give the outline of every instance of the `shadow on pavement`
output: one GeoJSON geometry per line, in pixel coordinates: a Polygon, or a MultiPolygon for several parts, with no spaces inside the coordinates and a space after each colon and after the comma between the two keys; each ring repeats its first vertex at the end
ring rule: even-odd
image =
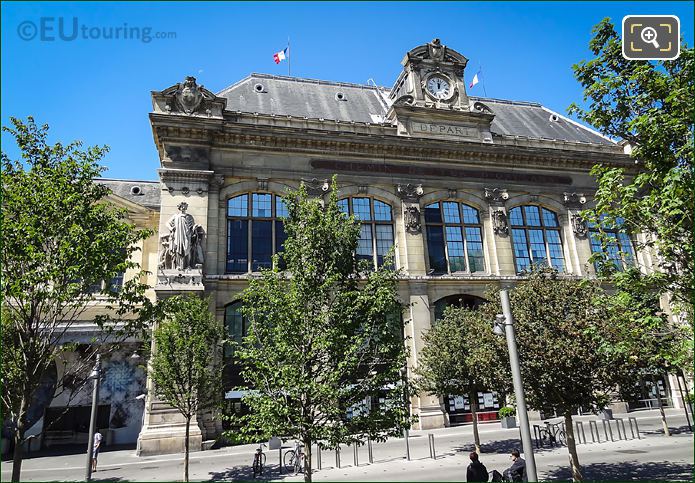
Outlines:
{"type": "MultiPolygon", "coordinates": [[[[509,439],[481,442],[481,453],[509,454],[513,449],[517,449],[521,450],[522,444],[520,440],[515,438],[509,439]]],[[[475,447],[473,443],[469,443],[462,446],[453,448],[455,453],[468,453],[474,451],[475,447]]],[[[558,448],[564,448],[564,446],[554,446],[554,447],[546,445],[546,446],[539,448],[534,445],[534,453],[538,453],[542,452],[551,451],[558,448]]]]}
{"type": "MultiPolygon", "coordinates": [[[[652,481],[656,480],[663,481],[692,481],[693,465],[688,463],[660,462],[641,463],[635,462],[622,462],[618,463],[596,463],[582,466],[582,473],[585,481],[652,481]]],[[[547,472],[541,477],[546,480],[559,481],[572,481],[571,469],[567,467],[547,472]]]]}
{"type": "Polygon", "coordinates": [[[281,476],[277,465],[265,466],[263,474],[254,478],[251,466],[249,465],[243,465],[227,468],[221,471],[209,472],[210,477],[209,481],[261,481],[281,480],[290,475],[284,473],[281,476]]]}
{"type": "MultiPolygon", "coordinates": [[[[686,425],[676,427],[669,427],[671,434],[680,434],[691,433],[690,427],[686,425]]],[[[663,427],[658,429],[650,430],[640,430],[640,433],[647,434],[659,434],[664,435],[663,427]]]]}

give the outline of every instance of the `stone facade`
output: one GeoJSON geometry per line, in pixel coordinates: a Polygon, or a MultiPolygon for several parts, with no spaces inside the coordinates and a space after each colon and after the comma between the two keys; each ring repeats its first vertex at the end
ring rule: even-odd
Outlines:
{"type": "MultiPolygon", "coordinates": [[[[586,227],[577,218],[578,210],[591,205],[594,182],[588,171],[597,162],[629,167],[632,163],[620,145],[538,104],[470,97],[463,78],[468,59],[436,40],[407,52],[402,62],[403,70],[391,89],[360,85],[254,74],[214,95],[190,76],[182,83],[152,94],[153,110],[149,117],[161,163],[160,186],[159,248],[155,290],[157,298],[192,290],[212,297],[211,309],[223,324],[231,303],[237,302],[251,272],[279,247],[277,197],[303,182],[314,195],[323,197],[330,177],[336,173],[341,197],[366,208],[375,218],[385,204],[391,209],[389,219],[365,221],[378,264],[379,241],[396,245],[396,263],[406,274],[399,287],[402,300],[410,304],[404,317],[406,335],[411,346],[410,370],[417,365],[424,331],[431,327],[436,315],[437,302],[453,296],[482,298],[488,285],[512,284],[519,279],[520,247],[515,251],[513,230],[519,224],[519,207],[529,206],[554,219],[540,244],[527,250],[529,258],[538,247],[569,276],[592,276],[591,246],[586,227]],[[201,264],[177,265],[166,259],[171,247],[171,219],[181,212],[182,201],[201,235],[201,264]],[[473,221],[452,221],[432,221],[428,216],[459,217],[438,208],[461,207],[462,218],[475,216],[473,221]],[[435,239],[438,225],[448,234],[446,244],[435,239]],[[441,246],[445,259],[438,259],[434,250],[441,246]]],[[[176,412],[157,401],[149,381],[144,423],[138,442],[138,454],[176,452],[182,449],[183,422],[176,412]]],[[[418,428],[433,428],[451,424],[448,402],[422,394],[412,399],[412,411],[419,415],[418,428]]],[[[219,422],[202,417],[202,430],[194,433],[193,449],[220,430],[219,422]]],[[[640,266],[649,266],[649,254],[637,253],[640,266]]]]}

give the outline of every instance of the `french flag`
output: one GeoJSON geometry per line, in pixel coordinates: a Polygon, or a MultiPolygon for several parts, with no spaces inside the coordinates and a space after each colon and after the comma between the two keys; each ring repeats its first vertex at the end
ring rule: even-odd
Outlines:
{"type": "Polygon", "coordinates": [[[285,61],[288,49],[289,48],[285,48],[285,49],[274,54],[273,57],[275,63],[278,64],[284,59],[285,61]]]}
{"type": "Polygon", "coordinates": [[[479,84],[479,74],[481,73],[480,69],[474,76],[470,84],[469,83],[469,88],[470,88],[474,87],[478,82],[479,84]]]}

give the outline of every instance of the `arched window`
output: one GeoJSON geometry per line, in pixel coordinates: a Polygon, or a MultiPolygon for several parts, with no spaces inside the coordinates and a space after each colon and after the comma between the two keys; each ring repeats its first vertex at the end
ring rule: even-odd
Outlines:
{"type": "Polygon", "coordinates": [[[541,265],[550,266],[561,272],[564,271],[564,259],[560,231],[560,227],[556,213],[548,209],[533,205],[526,205],[513,208],[509,211],[509,221],[512,228],[512,239],[517,273],[521,273],[531,267],[541,265]]]}
{"type": "Polygon", "coordinates": [[[435,302],[434,307],[434,314],[435,322],[442,319],[444,317],[444,313],[447,307],[452,306],[459,308],[464,307],[470,309],[476,309],[487,301],[486,300],[476,296],[464,294],[456,294],[450,296],[444,297],[435,302]]]}
{"type": "Polygon", "coordinates": [[[427,205],[424,210],[426,227],[430,269],[436,274],[463,272],[479,272],[485,270],[482,237],[482,228],[478,210],[468,205],[452,201],[444,201],[427,205]]]}
{"type": "MultiPolygon", "coordinates": [[[[625,221],[621,218],[617,218],[614,224],[610,225],[604,222],[605,215],[601,215],[601,227],[594,223],[588,223],[591,248],[592,253],[602,253],[605,261],[611,261],[618,271],[622,271],[626,268],[634,265],[634,250],[629,235],[625,232],[623,226],[625,221]],[[602,244],[600,233],[603,233],[605,248],[602,244]]],[[[594,264],[597,270],[599,269],[598,262],[594,264]]]]}
{"type": "Polygon", "coordinates": [[[239,195],[228,200],[227,207],[227,252],[226,273],[244,273],[272,267],[272,255],[281,251],[286,237],[283,220],[287,215],[287,207],[283,199],[276,195],[268,193],[253,193],[239,195]]]}
{"type": "Polygon", "coordinates": [[[361,231],[356,254],[359,259],[372,260],[376,267],[383,265],[385,256],[394,243],[392,208],[389,204],[375,199],[364,197],[353,197],[339,200],[339,208],[345,213],[355,216],[361,223],[361,231]]]}

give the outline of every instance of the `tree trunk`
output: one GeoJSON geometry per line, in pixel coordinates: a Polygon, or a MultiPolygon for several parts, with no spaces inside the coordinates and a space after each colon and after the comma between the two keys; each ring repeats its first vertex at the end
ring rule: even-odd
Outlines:
{"type": "Polygon", "coordinates": [[[478,403],[477,393],[475,389],[471,389],[469,396],[473,426],[474,444],[476,453],[481,454],[480,439],[478,426],[477,409],[477,401],[478,403]]]}
{"type": "Polygon", "coordinates": [[[191,417],[189,415],[186,419],[185,439],[184,446],[184,482],[189,482],[189,434],[191,417]]]}
{"type": "Polygon", "coordinates": [[[577,453],[575,437],[571,412],[567,411],[564,415],[565,429],[570,464],[572,473],[573,481],[578,482],[583,480],[581,472],[577,453]]]}
{"type": "Polygon", "coordinates": [[[656,391],[656,396],[660,413],[665,436],[671,436],[666,417],[661,397],[661,394],[656,379],[653,374],[651,378],[653,384],[656,391]]]}
{"type": "Polygon", "coordinates": [[[312,456],[312,449],[311,447],[312,441],[310,437],[305,437],[303,441],[304,447],[304,479],[305,483],[312,483],[312,464],[311,460],[312,456]]]}
{"type": "Polygon", "coordinates": [[[20,404],[19,415],[17,419],[17,425],[15,429],[14,440],[13,465],[11,480],[13,482],[19,482],[20,480],[21,469],[23,458],[23,444],[24,434],[26,429],[24,419],[27,411],[28,399],[27,397],[23,397],[20,404]]]}

